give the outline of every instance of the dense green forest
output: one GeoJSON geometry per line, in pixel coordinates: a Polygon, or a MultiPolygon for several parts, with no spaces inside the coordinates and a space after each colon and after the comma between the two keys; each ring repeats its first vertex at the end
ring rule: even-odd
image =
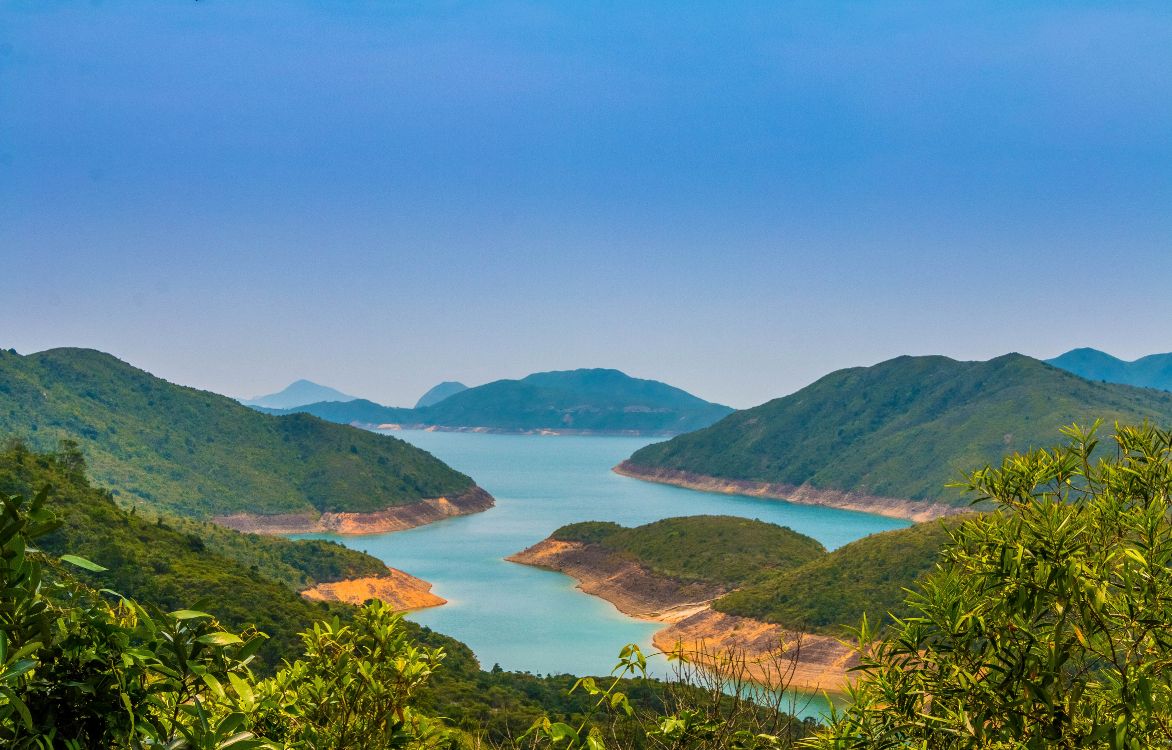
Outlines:
{"type": "Polygon", "coordinates": [[[972,467],[998,462],[1007,453],[1053,444],[1057,425],[1098,420],[1133,422],[1150,419],[1159,424],[1172,424],[1172,393],[1121,385],[1091,382],[1028,357],[1012,353],[984,362],[960,362],[942,356],[900,357],[874,366],[835,371],[796,393],[728,416],[713,426],[638,450],[626,463],[632,466],[674,470],[731,480],[743,480],[962,505],[968,502],[958,490],[945,488],[972,467]]]}
{"type": "Polygon", "coordinates": [[[719,611],[779,624],[792,629],[842,636],[858,626],[865,614],[873,624],[887,623],[889,614],[899,617],[907,616],[906,593],[920,577],[932,569],[948,539],[948,522],[931,521],[907,528],[872,534],[793,568],[770,573],[716,600],[712,607],[719,611]]]}
{"type": "Polygon", "coordinates": [[[268,410],[272,413],[306,412],[337,423],[430,425],[453,428],[485,428],[503,431],[574,430],[605,433],[674,434],[686,432],[710,425],[733,411],[728,407],[708,402],[677,388],[656,381],[633,378],[617,370],[601,369],[581,369],[533,374],[519,380],[501,380],[456,392],[429,406],[413,409],[385,407],[363,399],[343,403],[329,402],[306,405],[293,410],[268,410]]]}
{"type": "Polygon", "coordinates": [[[226,397],[169,383],[106,354],[87,349],[55,349],[25,356],[0,350],[0,434],[23,435],[35,449],[52,450],[61,439],[76,440],[86,454],[93,477],[124,506],[138,505],[202,518],[241,511],[262,514],[331,511],[373,511],[426,498],[460,493],[473,487],[472,479],[451,469],[427,453],[400,440],[326,422],[306,414],[277,417],[261,414],[226,397]]]}
{"type": "Polygon", "coordinates": [[[627,528],[608,522],[584,522],[564,526],[551,533],[552,539],[594,544],[638,562],[657,574],[685,582],[694,581],[717,583],[726,586],[737,586],[773,571],[790,569],[826,554],[825,548],[816,540],[787,528],[757,520],[728,516],[691,516],[659,520],[639,527],[627,528]]]}
{"type": "Polygon", "coordinates": [[[1071,372],[1089,380],[1123,384],[1172,391],[1172,353],[1148,355],[1132,361],[1126,361],[1092,348],[1079,348],[1045,361],[1054,366],[1071,372]]]}

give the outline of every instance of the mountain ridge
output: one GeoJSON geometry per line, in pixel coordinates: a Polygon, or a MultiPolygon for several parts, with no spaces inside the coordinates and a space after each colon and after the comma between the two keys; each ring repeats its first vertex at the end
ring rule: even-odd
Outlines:
{"type": "Polygon", "coordinates": [[[1172,391],[1172,352],[1146,355],[1130,362],[1090,347],[1084,347],[1071,350],[1044,362],[1088,379],[1172,391]]]}
{"type": "Polygon", "coordinates": [[[1172,394],[1123,385],[1096,383],[1017,353],[982,362],[960,362],[942,356],[900,357],[869,367],[850,368],[831,373],[793,394],[733,414],[710,427],[638,450],[615,470],[638,478],[731,493],[756,495],[869,511],[920,520],[961,511],[968,505],[958,490],[945,488],[973,467],[995,462],[1008,452],[1048,446],[1059,440],[1058,428],[1073,422],[1150,420],[1172,425],[1172,394]]]}
{"type": "Polygon", "coordinates": [[[170,383],[105,353],[90,349],[57,348],[27,355],[0,351],[0,433],[25,438],[35,449],[54,450],[60,440],[74,440],[86,455],[94,480],[110,488],[123,506],[139,505],[203,519],[231,513],[316,515],[331,512],[374,512],[474,491],[475,482],[425,452],[398,439],[329,423],[306,414],[277,417],[262,414],[225,396],[170,383]]]}
{"type": "Polygon", "coordinates": [[[518,380],[502,379],[461,391],[425,408],[411,409],[384,406],[360,399],[352,402],[312,404],[290,410],[265,410],[278,415],[303,411],[334,422],[375,426],[392,425],[400,427],[518,433],[618,434],[657,435],[679,434],[708,425],[733,412],[733,408],[705,401],[683,390],[658,381],[635,378],[610,368],[584,368],[575,370],[534,373],[518,380]]]}

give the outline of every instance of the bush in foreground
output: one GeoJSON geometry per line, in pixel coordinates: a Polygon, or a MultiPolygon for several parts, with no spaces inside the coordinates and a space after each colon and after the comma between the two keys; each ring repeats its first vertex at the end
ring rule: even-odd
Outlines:
{"type": "Polygon", "coordinates": [[[1172,743],[1172,528],[1168,501],[1172,492],[1172,433],[1148,425],[1116,428],[1117,451],[1099,460],[1094,430],[1064,429],[1069,444],[1057,449],[1007,457],[1000,467],[976,471],[963,486],[981,500],[991,500],[997,509],[956,526],[938,567],[908,599],[913,615],[896,622],[881,638],[864,623],[861,642],[861,679],[850,694],[851,702],[810,745],[819,748],[1114,748],[1169,747],[1172,743]]]}

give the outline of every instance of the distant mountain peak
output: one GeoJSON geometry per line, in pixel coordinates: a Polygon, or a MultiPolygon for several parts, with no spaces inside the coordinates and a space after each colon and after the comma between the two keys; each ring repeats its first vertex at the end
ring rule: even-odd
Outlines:
{"type": "Polygon", "coordinates": [[[1045,361],[1055,367],[1066,370],[1089,380],[1109,382],[1172,391],[1172,353],[1155,354],[1144,356],[1132,361],[1127,361],[1090,347],[1081,347],[1045,361]]]}
{"type": "Polygon", "coordinates": [[[459,390],[427,405],[428,393],[415,409],[396,409],[358,400],[343,404],[311,404],[299,409],[328,420],[348,424],[386,424],[456,430],[468,429],[515,433],[549,433],[656,435],[676,434],[707,426],[733,412],[730,407],[708,402],[678,388],[657,381],[634,378],[614,369],[581,369],[535,373],[518,380],[502,379],[468,389],[454,383],[459,390]]]}
{"type": "Polygon", "coordinates": [[[423,394],[415,405],[416,409],[434,405],[457,393],[467,390],[469,386],[457,381],[444,381],[433,387],[423,394]]]}
{"type": "Polygon", "coordinates": [[[354,401],[356,397],[345,394],[333,388],[304,379],[298,379],[279,392],[255,397],[241,402],[246,405],[280,409],[294,408],[320,402],[343,402],[354,401]]]}

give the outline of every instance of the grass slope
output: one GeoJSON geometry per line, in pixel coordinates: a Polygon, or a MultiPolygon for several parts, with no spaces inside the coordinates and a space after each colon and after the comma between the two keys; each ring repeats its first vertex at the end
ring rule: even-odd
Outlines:
{"type": "Polygon", "coordinates": [[[334,422],[417,424],[456,428],[480,427],[504,431],[575,430],[598,432],[635,432],[647,434],[671,434],[685,432],[707,426],[732,412],[731,408],[705,401],[686,392],[660,382],[633,378],[617,370],[582,369],[532,374],[520,380],[501,380],[457,392],[430,406],[413,409],[387,407],[363,400],[341,403],[322,403],[305,406],[299,409],[334,422]]]}
{"type": "Polygon", "coordinates": [[[733,480],[743,480],[856,492],[878,496],[962,504],[968,500],[944,486],[975,466],[996,462],[1006,453],[1051,445],[1059,427],[1074,422],[1089,424],[1097,418],[1135,423],[1147,418],[1164,426],[1172,425],[1172,393],[1088,381],[1025,356],[1011,353],[985,362],[961,362],[939,356],[897,358],[872,367],[847,369],[832,373],[796,393],[732,415],[705,429],[640,449],[628,461],[635,466],[671,469],[733,480]]]}
{"type": "Polygon", "coordinates": [[[154,508],[199,517],[243,511],[264,514],[324,511],[370,511],[468,490],[473,481],[404,441],[326,422],[305,414],[277,417],[263,415],[224,396],[171,384],[104,353],[83,349],[56,349],[25,356],[0,350],[0,432],[26,437],[35,448],[52,450],[60,439],[77,439],[85,453],[95,478],[113,491],[120,504],[146,504],[154,508]]]}
{"type": "Polygon", "coordinates": [[[555,540],[595,544],[636,561],[658,574],[682,581],[701,581],[736,586],[760,576],[766,571],[791,568],[826,554],[825,549],[818,541],[787,528],[756,520],[729,516],[691,516],[665,519],[634,528],[626,528],[610,522],[584,522],[561,527],[550,536],[555,540]]]}
{"type": "Polygon", "coordinates": [[[939,551],[948,538],[945,522],[934,521],[902,529],[874,534],[853,542],[798,567],[776,572],[718,599],[712,606],[717,611],[761,620],[808,632],[842,635],[851,627],[858,627],[865,613],[872,623],[886,621],[889,612],[899,617],[909,614],[904,601],[907,589],[922,575],[934,567],[939,551]]]}
{"type": "Polygon", "coordinates": [[[1069,371],[1087,379],[1172,391],[1172,353],[1148,355],[1133,361],[1126,361],[1092,348],[1081,348],[1072,350],[1045,362],[1056,367],[1069,371]]]}

